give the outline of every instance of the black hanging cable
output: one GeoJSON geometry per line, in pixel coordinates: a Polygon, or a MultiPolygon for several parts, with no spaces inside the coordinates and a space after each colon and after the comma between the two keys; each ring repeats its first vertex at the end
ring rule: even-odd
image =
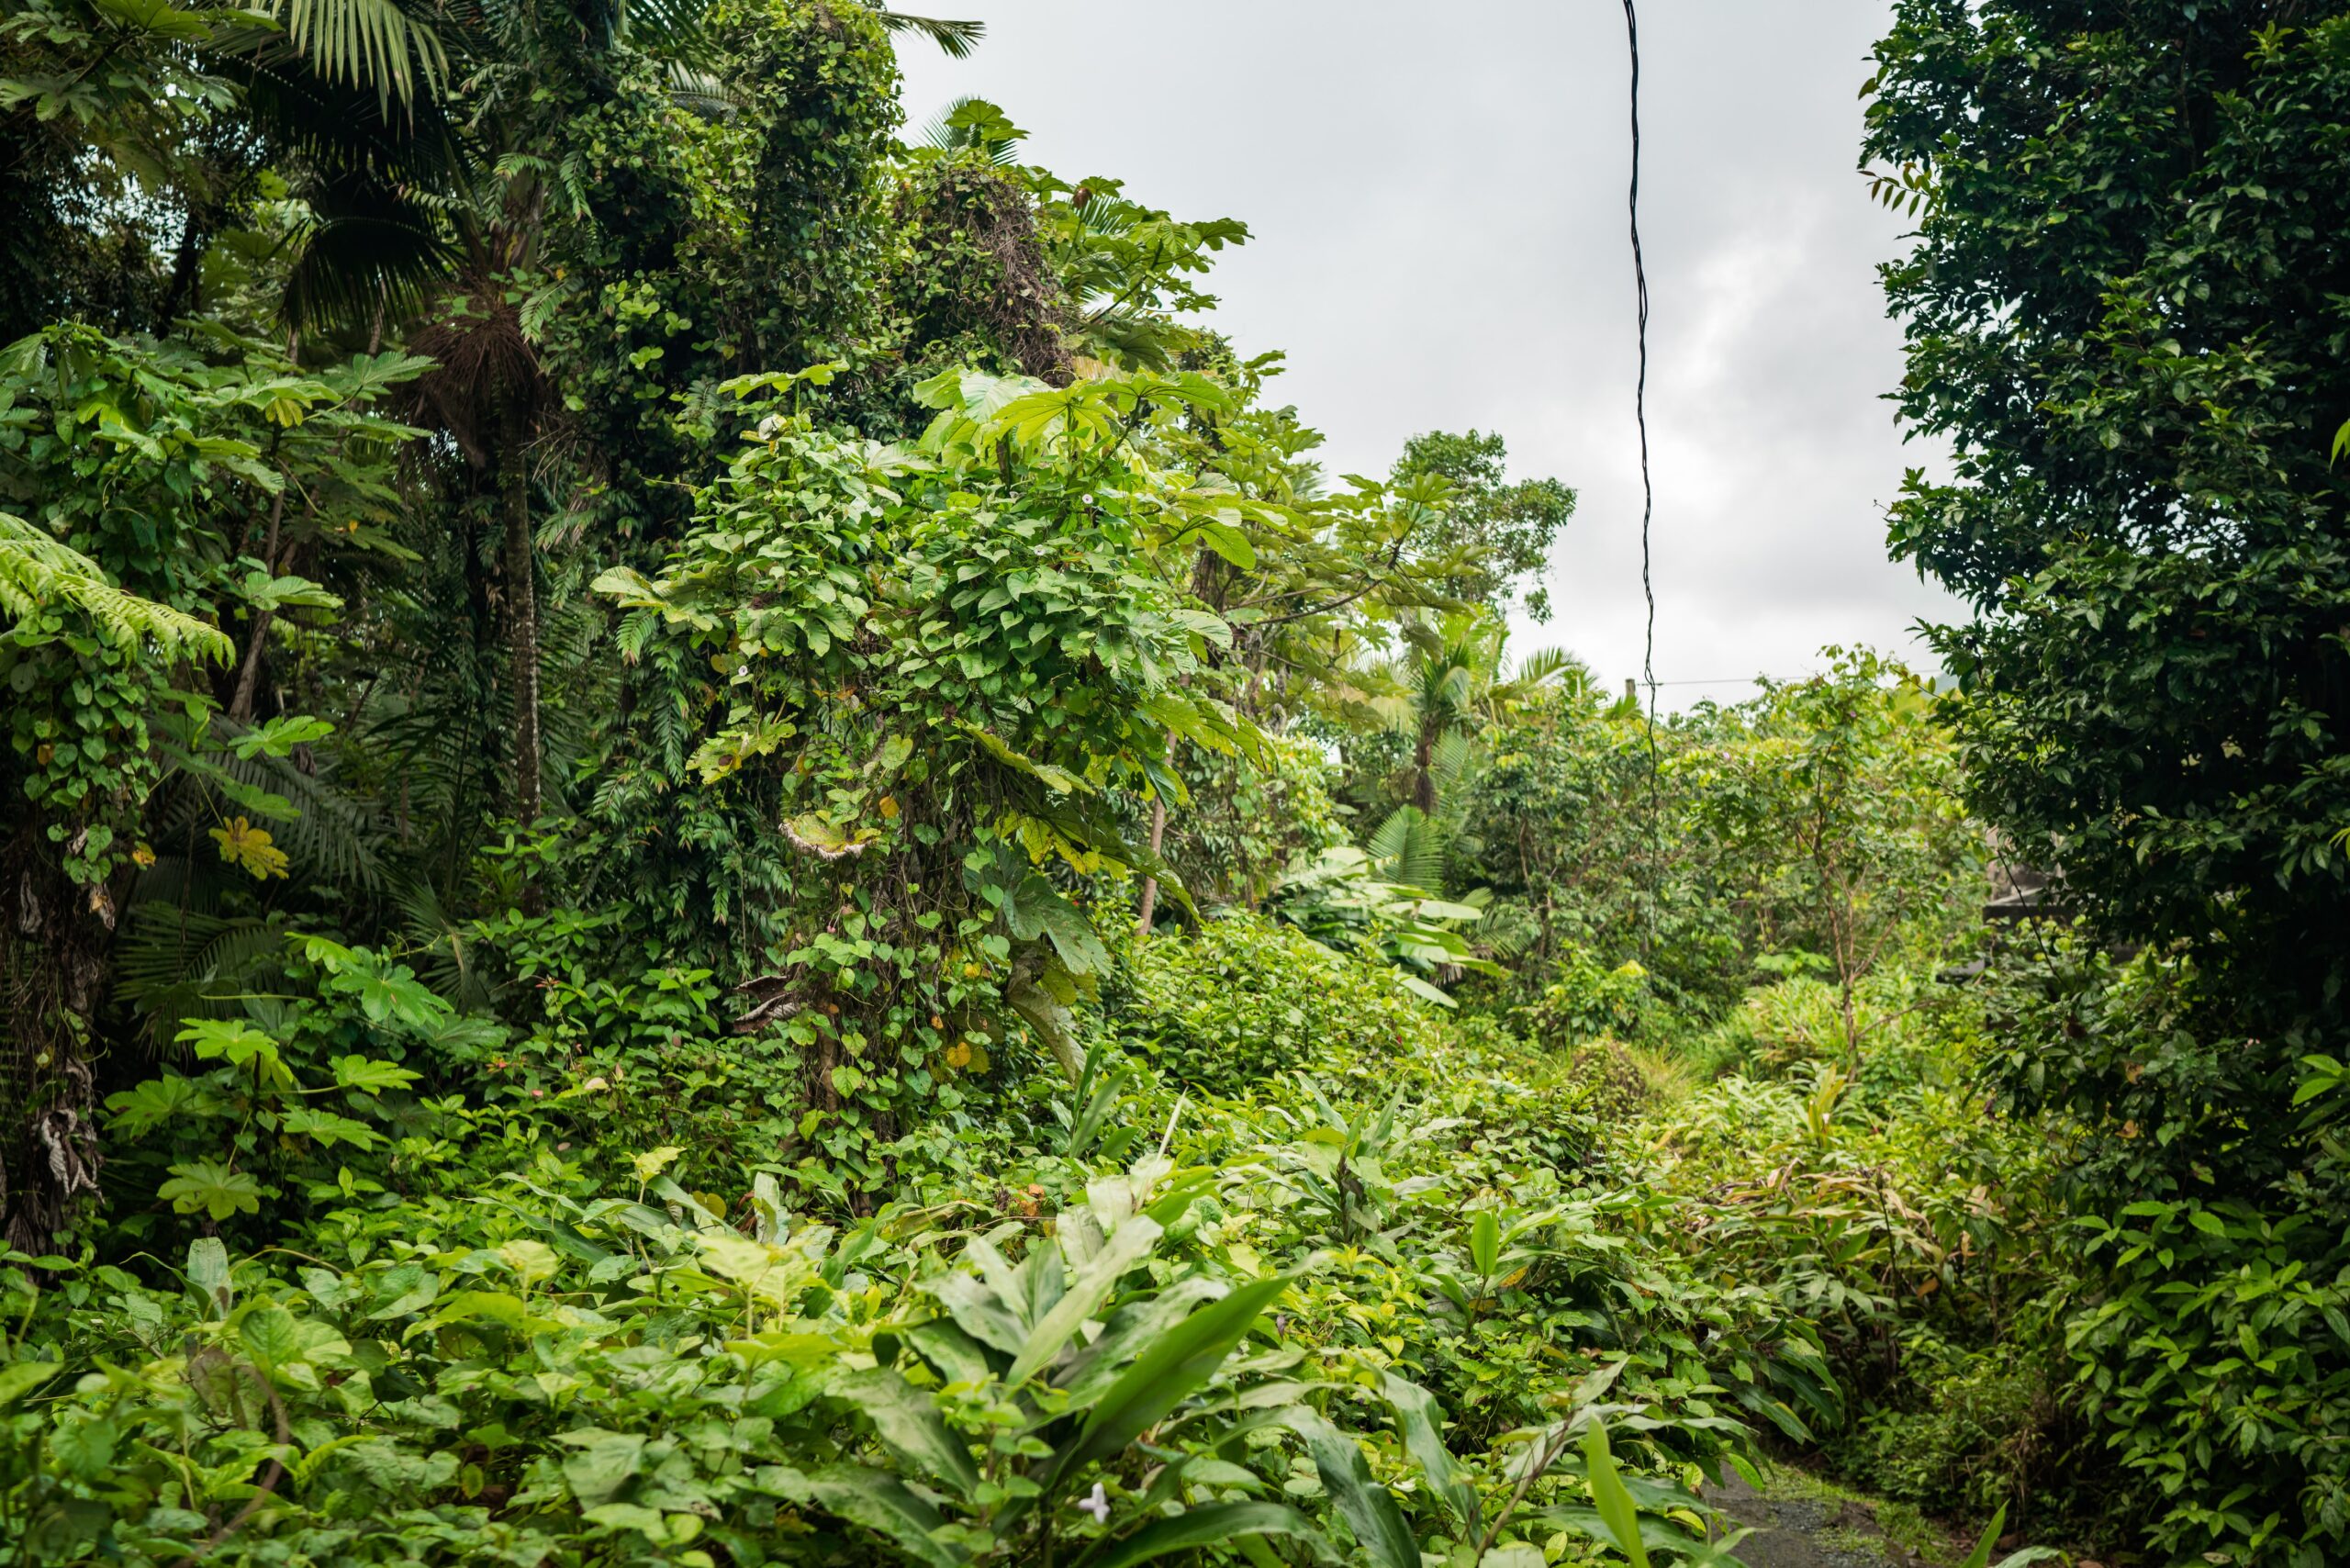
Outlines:
{"type": "Polygon", "coordinates": [[[1649,955],[1661,874],[1659,776],[1661,765],[1655,732],[1658,683],[1652,667],[1656,608],[1651,577],[1651,527],[1654,505],[1645,409],[1650,302],[1639,223],[1640,130],[1639,110],[1639,62],[1635,0],[1623,0],[1629,59],[1630,174],[1628,201],[1630,242],[1636,280],[1638,365],[1635,402],[1643,499],[1640,531],[1641,580],[1646,611],[1642,670],[1648,696],[1646,730],[1649,765],[1649,908],[1643,912],[1640,948],[1644,957],[1649,955]]]}

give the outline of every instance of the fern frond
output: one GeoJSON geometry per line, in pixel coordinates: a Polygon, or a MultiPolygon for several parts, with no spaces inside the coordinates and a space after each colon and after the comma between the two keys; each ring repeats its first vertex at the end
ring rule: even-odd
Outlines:
{"type": "Polygon", "coordinates": [[[13,514],[0,511],[0,611],[19,622],[39,610],[68,603],[84,612],[112,640],[121,645],[151,640],[167,658],[205,656],[225,665],[233,655],[233,644],[214,626],[173,608],[126,592],[108,582],[99,565],[13,514]]]}

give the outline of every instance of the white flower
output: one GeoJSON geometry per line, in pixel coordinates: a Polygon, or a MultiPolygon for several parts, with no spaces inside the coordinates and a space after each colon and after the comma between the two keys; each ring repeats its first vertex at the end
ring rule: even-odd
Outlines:
{"type": "Polygon", "coordinates": [[[1076,1505],[1080,1509],[1092,1513],[1098,1524],[1105,1524],[1111,1510],[1103,1484],[1097,1480],[1088,1496],[1076,1505]]]}

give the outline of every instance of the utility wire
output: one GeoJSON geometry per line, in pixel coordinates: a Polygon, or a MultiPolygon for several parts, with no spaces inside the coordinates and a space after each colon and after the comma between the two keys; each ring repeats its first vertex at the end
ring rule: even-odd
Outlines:
{"type": "Polygon", "coordinates": [[[1646,728],[1649,759],[1650,900],[1642,923],[1641,951],[1648,956],[1654,925],[1654,907],[1661,878],[1660,759],[1655,733],[1658,686],[1653,668],[1655,599],[1652,584],[1651,531],[1654,505],[1645,409],[1650,301],[1639,222],[1640,132],[1639,110],[1639,61],[1635,0],[1623,0],[1629,60],[1630,174],[1628,199],[1629,235],[1636,282],[1638,365],[1635,403],[1643,497],[1640,533],[1641,579],[1646,612],[1642,669],[1649,698],[1646,728]]]}

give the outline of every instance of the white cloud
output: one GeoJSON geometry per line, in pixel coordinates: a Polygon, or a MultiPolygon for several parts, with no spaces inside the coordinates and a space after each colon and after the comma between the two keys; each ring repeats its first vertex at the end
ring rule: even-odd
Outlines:
{"type": "MultiPolygon", "coordinates": [[[[1620,9],[1604,0],[1492,0],[1436,10],[1422,6],[1197,3],[1181,9],[1059,0],[941,1],[990,25],[975,58],[957,63],[906,39],[907,111],[917,122],[957,93],[989,95],[1032,132],[1030,155],[1065,173],[1119,175],[1135,196],[1184,215],[1241,217],[1257,237],[1218,266],[1219,322],[1246,350],[1286,349],[1291,369],[1275,391],[1326,432],[1332,470],[1382,472],[1408,435],[1430,428],[1500,430],[1520,473],[1553,474],[1582,490],[1581,511],[1553,557],[1554,622],[1523,632],[1525,645],[1570,645],[1613,681],[1639,669],[1639,481],[1632,418],[1632,288],[1625,222],[1625,58],[1620,9]]],[[[1651,0],[1643,16],[1643,222],[1653,304],[1650,416],[1656,492],[1657,675],[1666,682],[1805,671],[1822,644],[1863,642],[1910,651],[1909,623],[1950,603],[1883,554],[1883,508],[1919,454],[1903,446],[1882,396],[1900,375],[1899,329],[1884,318],[1873,266],[1899,244],[1900,222],[1870,204],[1854,169],[1866,52],[1887,11],[1878,0],[1651,0]]],[[[1673,687],[1666,700],[1736,694],[1736,688],[1673,687]]]]}

